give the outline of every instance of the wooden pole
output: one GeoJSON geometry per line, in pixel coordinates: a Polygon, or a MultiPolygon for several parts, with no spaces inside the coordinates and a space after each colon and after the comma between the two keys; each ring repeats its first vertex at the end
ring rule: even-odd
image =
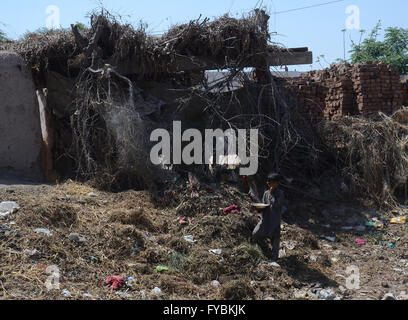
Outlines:
{"type": "Polygon", "coordinates": [[[41,127],[42,133],[43,142],[42,147],[42,161],[45,178],[47,182],[55,182],[56,176],[54,169],[53,158],[53,152],[54,138],[52,120],[52,113],[47,104],[47,89],[43,88],[45,89],[37,90],[36,91],[39,106],[41,127]]]}

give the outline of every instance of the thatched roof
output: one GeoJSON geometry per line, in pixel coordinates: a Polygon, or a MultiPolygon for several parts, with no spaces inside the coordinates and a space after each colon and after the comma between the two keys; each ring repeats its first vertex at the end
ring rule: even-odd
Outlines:
{"type": "Polygon", "coordinates": [[[136,29],[130,25],[120,23],[113,18],[105,14],[95,15],[91,17],[91,28],[83,32],[70,31],[50,32],[40,34],[32,33],[27,34],[22,40],[14,41],[0,45],[0,50],[14,51],[22,55],[26,62],[35,69],[47,67],[57,61],[59,65],[66,63],[66,67],[75,68],[91,64],[92,54],[100,63],[108,63],[114,65],[131,63],[144,68],[141,73],[167,72],[167,67],[180,57],[196,57],[204,59],[209,58],[219,61],[226,61],[237,62],[245,57],[261,54],[270,50],[269,42],[268,23],[269,16],[263,11],[255,10],[246,17],[239,19],[232,18],[227,15],[212,21],[206,18],[194,20],[186,24],[173,27],[161,37],[148,36],[143,27],[136,29]]]}

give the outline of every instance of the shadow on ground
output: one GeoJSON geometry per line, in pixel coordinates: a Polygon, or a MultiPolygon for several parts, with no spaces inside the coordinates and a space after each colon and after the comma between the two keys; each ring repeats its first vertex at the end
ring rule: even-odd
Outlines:
{"type": "Polygon", "coordinates": [[[336,281],[329,278],[324,274],[317,269],[312,268],[302,261],[299,260],[298,256],[293,255],[281,259],[280,262],[281,267],[287,271],[289,276],[298,281],[305,283],[313,284],[320,283],[327,287],[338,287],[339,285],[336,281]]]}

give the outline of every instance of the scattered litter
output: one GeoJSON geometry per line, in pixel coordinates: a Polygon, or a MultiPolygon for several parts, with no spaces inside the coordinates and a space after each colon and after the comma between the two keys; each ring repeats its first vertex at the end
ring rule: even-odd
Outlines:
{"type": "Polygon", "coordinates": [[[1,226],[0,228],[0,232],[4,232],[5,234],[11,232],[11,229],[5,226],[1,226]]]}
{"type": "Polygon", "coordinates": [[[40,234],[47,235],[45,236],[50,236],[53,234],[49,231],[51,230],[40,228],[39,228],[35,230],[35,233],[40,234]]]}
{"type": "Polygon", "coordinates": [[[311,255],[310,254],[308,258],[310,259],[310,261],[315,262],[317,261],[317,256],[312,254],[311,255]]]}
{"type": "Polygon", "coordinates": [[[70,292],[71,291],[69,291],[66,289],[65,288],[62,292],[62,294],[63,296],[68,298],[72,298],[72,296],[70,292]]]}
{"type": "Polygon", "coordinates": [[[404,270],[400,268],[394,268],[393,270],[397,272],[404,272],[404,270]]]}
{"type": "Polygon", "coordinates": [[[336,263],[340,260],[338,258],[334,257],[332,257],[331,260],[332,262],[336,263]]]}
{"type": "Polygon", "coordinates": [[[15,202],[1,202],[0,205],[0,217],[2,216],[6,216],[10,214],[12,214],[16,212],[20,209],[20,206],[15,202]]]}
{"type": "Polygon", "coordinates": [[[286,251],[284,249],[280,249],[279,252],[279,259],[286,257],[286,251]]]}
{"type": "Polygon", "coordinates": [[[179,223],[182,225],[186,225],[191,224],[191,219],[184,216],[180,216],[179,219],[179,223]]]}
{"type": "Polygon", "coordinates": [[[269,265],[270,266],[278,268],[282,267],[276,262],[270,262],[269,265]]]}
{"type": "Polygon", "coordinates": [[[406,222],[406,216],[402,216],[404,217],[400,217],[392,218],[390,222],[393,224],[405,224],[406,222]]]}
{"type": "Polygon", "coordinates": [[[156,295],[158,297],[162,297],[163,295],[162,290],[160,288],[156,287],[152,290],[152,294],[156,295]]]}
{"type": "Polygon", "coordinates": [[[354,227],[350,226],[345,226],[341,228],[343,231],[350,231],[354,229],[354,227]]]}
{"type": "Polygon", "coordinates": [[[107,277],[105,283],[107,285],[114,290],[118,290],[119,288],[125,284],[125,279],[119,276],[109,276],[111,277],[107,277]]]}
{"type": "Polygon", "coordinates": [[[355,243],[356,243],[363,246],[367,244],[366,243],[364,240],[357,238],[356,240],[355,238],[355,243]]]}
{"type": "Polygon", "coordinates": [[[289,240],[291,241],[283,241],[282,244],[285,248],[291,251],[294,250],[297,244],[297,242],[295,241],[289,240]]]}
{"type": "Polygon", "coordinates": [[[219,288],[221,285],[219,281],[215,280],[211,282],[211,286],[215,288],[219,288]]]}
{"type": "Polygon", "coordinates": [[[88,293],[84,293],[83,296],[85,298],[89,298],[93,299],[95,297],[93,295],[88,293]]]}
{"type": "Polygon", "coordinates": [[[125,292],[119,291],[118,291],[115,293],[123,298],[130,298],[131,296],[131,295],[125,292]]]}
{"type": "Polygon", "coordinates": [[[186,235],[188,236],[184,236],[184,240],[191,243],[195,243],[197,242],[192,235],[186,235]]]}
{"type": "Polygon", "coordinates": [[[91,256],[90,259],[91,262],[98,262],[98,258],[97,258],[93,256],[91,256]]]}
{"type": "Polygon", "coordinates": [[[77,233],[71,233],[69,236],[69,238],[70,240],[75,242],[78,243],[86,243],[86,238],[83,236],[77,233]]]}
{"type": "Polygon", "coordinates": [[[402,300],[406,301],[408,300],[408,296],[406,292],[407,291],[402,291],[401,293],[397,298],[398,300],[402,300]]]}
{"type": "Polygon", "coordinates": [[[386,293],[382,299],[383,300],[396,300],[398,299],[394,296],[395,295],[391,293],[387,293],[387,295],[386,293]]]}
{"type": "Polygon", "coordinates": [[[373,222],[366,222],[365,226],[368,227],[374,227],[378,229],[383,229],[384,227],[384,223],[378,220],[377,220],[373,222]]]}
{"type": "Polygon", "coordinates": [[[313,293],[303,290],[295,290],[294,294],[294,298],[300,300],[312,300],[316,299],[316,295],[313,294],[313,293]]]}
{"type": "Polygon", "coordinates": [[[213,249],[209,250],[209,252],[217,255],[221,255],[222,254],[222,250],[220,249],[213,249]]]}
{"type": "Polygon", "coordinates": [[[330,236],[323,236],[323,238],[331,242],[336,242],[337,240],[337,238],[333,236],[334,237],[330,236]]]}
{"type": "Polygon", "coordinates": [[[32,250],[26,249],[22,252],[24,252],[24,254],[30,257],[34,257],[39,255],[41,253],[36,249],[32,250]]]}
{"type": "Polygon", "coordinates": [[[97,196],[97,194],[93,192],[90,192],[88,195],[88,197],[96,198],[97,196]]]}
{"type": "Polygon", "coordinates": [[[168,271],[169,270],[168,267],[162,266],[157,266],[156,269],[158,272],[168,271]]]}
{"type": "Polygon", "coordinates": [[[329,224],[325,224],[327,225],[322,225],[323,228],[330,229],[331,227],[331,225],[329,224]]]}
{"type": "Polygon", "coordinates": [[[141,290],[140,293],[141,298],[142,300],[146,300],[147,298],[146,291],[145,290],[141,290]]]}
{"type": "Polygon", "coordinates": [[[317,293],[316,294],[319,299],[324,300],[341,300],[341,298],[336,295],[332,289],[322,289],[324,290],[317,291],[317,293]]]}
{"type": "Polygon", "coordinates": [[[130,289],[134,289],[134,285],[136,284],[135,282],[136,278],[134,277],[128,277],[126,283],[126,284],[130,289]]]}
{"type": "Polygon", "coordinates": [[[233,205],[228,207],[224,209],[223,210],[223,214],[226,215],[231,214],[235,214],[240,212],[240,208],[236,205],[233,205]]]}
{"type": "Polygon", "coordinates": [[[387,242],[383,241],[382,240],[379,244],[382,246],[392,248],[394,249],[395,247],[396,246],[392,243],[387,242]]]}

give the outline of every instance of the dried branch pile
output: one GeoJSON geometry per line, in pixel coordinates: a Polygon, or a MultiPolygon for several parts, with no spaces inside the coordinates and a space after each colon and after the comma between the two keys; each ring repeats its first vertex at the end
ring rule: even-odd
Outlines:
{"type": "Polygon", "coordinates": [[[185,56],[209,57],[234,60],[243,55],[247,56],[266,52],[270,38],[268,31],[268,21],[269,17],[264,11],[256,10],[246,17],[239,19],[231,18],[226,15],[216,20],[202,19],[194,20],[187,24],[174,27],[167,33],[161,37],[154,37],[147,35],[144,24],[136,29],[128,24],[122,24],[108,13],[104,12],[91,15],[91,29],[80,32],[76,26],[72,25],[72,31],[52,31],[40,34],[30,33],[26,35],[24,39],[2,45],[0,49],[14,51],[22,55],[27,63],[35,69],[41,68],[45,71],[49,63],[55,63],[57,59],[66,68],[78,68],[90,66],[95,59],[114,65],[128,61],[144,67],[143,73],[149,73],[166,72],[168,66],[176,57],[185,56]]]}
{"type": "Polygon", "coordinates": [[[130,80],[119,74],[108,65],[104,68],[96,70],[88,68],[83,72],[76,85],[75,103],[76,111],[71,117],[71,125],[73,132],[73,143],[72,156],[76,163],[77,177],[91,179],[100,187],[107,189],[124,188],[152,188],[156,170],[152,167],[149,157],[147,121],[142,119],[143,105],[150,103],[141,96],[139,91],[130,80]]]}
{"type": "Polygon", "coordinates": [[[381,113],[378,120],[346,117],[337,121],[322,123],[322,137],[325,137],[327,145],[331,147],[332,152],[336,154],[339,161],[337,163],[349,185],[351,195],[374,199],[379,206],[392,207],[396,205],[396,200],[399,195],[407,196],[408,158],[408,109],[404,108],[389,116],[381,113]]]}

